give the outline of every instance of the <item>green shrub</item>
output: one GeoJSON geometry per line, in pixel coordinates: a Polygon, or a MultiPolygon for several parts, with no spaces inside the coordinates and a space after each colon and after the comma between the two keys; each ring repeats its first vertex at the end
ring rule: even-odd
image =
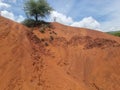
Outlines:
{"type": "Polygon", "coordinates": [[[40,21],[40,19],[37,23],[34,19],[26,19],[21,23],[24,25],[28,27],[40,27],[40,29],[39,29],[41,33],[45,33],[46,27],[48,30],[53,27],[52,26],[50,23],[44,21],[40,21]]]}
{"type": "Polygon", "coordinates": [[[28,27],[34,27],[36,22],[34,21],[36,20],[30,19],[26,19],[21,23],[24,25],[28,27]]]}

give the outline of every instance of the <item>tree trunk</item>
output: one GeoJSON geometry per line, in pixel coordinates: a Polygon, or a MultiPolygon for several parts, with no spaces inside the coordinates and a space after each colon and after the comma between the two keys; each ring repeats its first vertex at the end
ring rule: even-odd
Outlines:
{"type": "Polygon", "coordinates": [[[35,18],[36,22],[38,22],[38,15],[36,13],[35,18]]]}

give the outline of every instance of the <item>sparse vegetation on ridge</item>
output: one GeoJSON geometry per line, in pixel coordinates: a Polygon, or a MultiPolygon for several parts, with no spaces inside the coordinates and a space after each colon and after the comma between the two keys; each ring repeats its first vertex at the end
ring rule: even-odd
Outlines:
{"type": "Polygon", "coordinates": [[[106,32],[109,34],[120,37],[120,31],[114,31],[112,32],[106,32]]]}

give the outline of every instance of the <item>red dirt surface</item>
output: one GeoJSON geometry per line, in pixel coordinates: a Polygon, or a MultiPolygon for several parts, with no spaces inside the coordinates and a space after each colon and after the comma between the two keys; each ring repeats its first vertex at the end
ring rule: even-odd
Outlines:
{"type": "Polygon", "coordinates": [[[81,28],[76,28],[67,26],[57,23],[51,23],[52,28],[47,28],[44,34],[40,32],[41,27],[32,28],[28,28],[22,25],[2,17],[0,17],[0,90],[120,90],[120,38],[109,35],[108,34],[92,30],[81,28]]]}

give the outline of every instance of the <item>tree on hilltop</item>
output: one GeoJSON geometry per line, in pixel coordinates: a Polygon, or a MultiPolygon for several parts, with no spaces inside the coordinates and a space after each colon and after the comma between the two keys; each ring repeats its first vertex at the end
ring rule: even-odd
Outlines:
{"type": "Polygon", "coordinates": [[[46,0],[27,0],[24,5],[24,10],[25,12],[28,17],[35,20],[35,22],[36,22],[40,21],[38,20],[44,18],[48,15],[49,15],[52,10],[53,10],[51,6],[50,8],[50,6],[47,2],[46,0]]]}

